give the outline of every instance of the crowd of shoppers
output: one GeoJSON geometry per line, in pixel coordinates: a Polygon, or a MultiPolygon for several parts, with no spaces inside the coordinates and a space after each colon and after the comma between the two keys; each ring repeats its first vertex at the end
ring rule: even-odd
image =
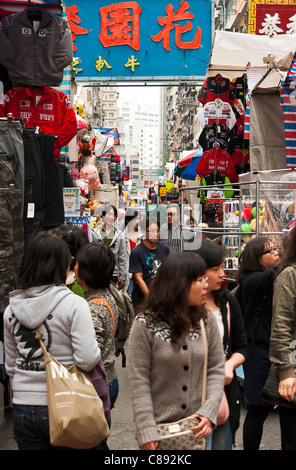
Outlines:
{"type": "MultiPolygon", "coordinates": [[[[261,399],[261,393],[272,364],[276,366],[279,378],[279,394],[292,403],[296,390],[295,359],[296,330],[295,319],[296,258],[296,228],[291,233],[281,260],[272,241],[265,237],[254,237],[247,244],[241,256],[237,278],[238,288],[236,296],[224,287],[224,246],[212,240],[200,237],[198,246],[186,249],[190,244],[181,243],[182,230],[178,206],[167,206],[167,221],[161,225],[157,217],[149,216],[144,219],[141,214],[130,209],[120,215],[121,231],[117,226],[117,209],[109,204],[102,210],[101,225],[92,230],[90,239],[83,229],[67,224],[47,232],[41,232],[30,241],[24,255],[15,291],[10,294],[10,301],[4,315],[6,370],[11,382],[15,438],[20,449],[50,449],[46,386],[43,357],[34,334],[35,329],[41,330],[51,353],[66,365],[74,363],[86,372],[90,372],[102,358],[108,379],[111,408],[115,403],[120,390],[115,359],[115,332],[118,324],[119,310],[109,288],[112,282],[129,293],[137,314],[133,323],[128,341],[129,380],[137,441],[141,449],[156,450],[158,445],[157,424],[192,416],[200,418],[199,424],[192,429],[195,437],[206,437],[206,450],[232,450],[240,420],[240,410],[243,403],[248,407],[243,427],[243,445],[245,450],[259,450],[266,417],[272,407],[261,399]],[[208,356],[206,402],[201,402],[202,374],[206,352],[208,356]],[[236,370],[242,364],[244,371],[243,396],[237,380],[236,370]],[[219,421],[224,396],[229,412],[223,423],[219,421]],[[201,334],[201,325],[205,325],[207,350],[201,334]],[[22,423],[30,430],[30,436],[25,432],[22,423]]],[[[295,449],[296,408],[279,407],[282,449],[295,449]]],[[[106,439],[95,449],[109,450],[106,439]]],[[[191,227],[197,227],[194,219],[191,227]]]]}

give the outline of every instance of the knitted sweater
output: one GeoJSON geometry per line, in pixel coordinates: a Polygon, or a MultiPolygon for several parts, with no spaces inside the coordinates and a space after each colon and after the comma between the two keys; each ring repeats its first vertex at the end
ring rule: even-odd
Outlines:
{"type": "Polygon", "coordinates": [[[204,358],[204,345],[202,335],[197,331],[192,330],[182,338],[181,347],[177,347],[171,343],[169,335],[170,331],[168,325],[160,320],[154,325],[148,323],[144,315],[137,316],[134,322],[130,333],[128,347],[129,351],[130,383],[130,388],[136,433],[139,446],[147,442],[158,440],[158,436],[156,428],[157,423],[174,421],[196,413],[206,417],[215,425],[224,386],[224,357],[223,350],[216,320],[213,315],[209,313],[206,323],[208,346],[207,396],[205,404],[201,405],[204,358]]]}
{"type": "Polygon", "coordinates": [[[118,325],[118,311],[116,303],[112,295],[108,291],[107,289],[91,289],[85,292],[85,299],[88,301],[95,331],[98,344],[100,348],[102,358],[109,383],[116,377],[115,356],[115,346],[114,329],[112,317],[107,307],[91,299],[100,298],[107,301],[111,307],[115,322],[115,332],[118,325]]]}

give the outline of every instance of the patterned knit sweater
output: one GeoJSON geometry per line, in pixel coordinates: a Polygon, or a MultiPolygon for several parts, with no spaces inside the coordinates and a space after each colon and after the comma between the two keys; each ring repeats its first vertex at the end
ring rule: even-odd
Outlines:
{"type": "Polygon", "coordinates": [[[115,321],[115,330],[117,329],[118,321],[118,312],[116,303],[113,297],[107,289],[91,289],[85,292],[85,299],[88,301],[95,331],[98,344],[101,350],[102,361],[103,361],[109,383],[116,377],[115,358],[115,345],[113,321],[110,313],[107,307],[91,299],[98,298],[105,299],[111,307],[115,321]]]}
{"type": "Polygon", "coordinates": [[[216,320],[213,315],[209,314],[205,322],[208,344],[207,396],[205,404],[201,405],[204,358],[205,352],[202,335],[197,331],[191,330],[188,334],[183,336],[180,349],[171,343],[168,324],[160,321],[156,324],[149,324],[146,318],[142,315],[137,316],[133,324],[129,338],[129,368],[130,390],[137,438],[139,446],[147,442],[158,440],[158,436],[156,428],[157,423],[175,421],[195,413],[205,416],[215,425],[218,411],[224,387],[224,354],[216,320]]]}

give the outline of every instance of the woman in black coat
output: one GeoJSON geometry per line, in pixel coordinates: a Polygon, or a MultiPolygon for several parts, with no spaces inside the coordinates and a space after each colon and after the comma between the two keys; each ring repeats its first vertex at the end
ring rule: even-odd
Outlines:
{"type": "Polygon", "coordinates": [[[247,341],[244,329],[242,315],[239,304],[232,294],[224,287],[224,251],[221,246],[208,240],[204,240],[200,249],[196,251],[204,260],[207,266],[206,275],[208,278],[208,290],[206,302],[207,309],[214,313],[217,319],[225,354],[225,393],[227,398],[229,409],[229,417],[225,423],[220,425],[213,431],[212,442],[212,450],[232,450],[232,445],[235,441],[235,433],[239,426],[240,416],[241,394],[237,380],[235,369],[241,365],[245,360],[247,353],[247,341]]]}
{"type": "Polygon", "coordinates": [[[261,394],[270,369],[269,350],[271,329],[273,284],[279,260],[279,253],[271,240],[263,237],[258,237],[250,240],[247,244],[242,254],[237,279],[240,286],[240,304],[242,308],[245,329],[248,341],[248,357],[244,365],[244,400],[248,409],[243,428],[243,440],[244,450],[258,450],[260,445],[263,431],[263,425],[272,407],[261,399],[261,394]]]}

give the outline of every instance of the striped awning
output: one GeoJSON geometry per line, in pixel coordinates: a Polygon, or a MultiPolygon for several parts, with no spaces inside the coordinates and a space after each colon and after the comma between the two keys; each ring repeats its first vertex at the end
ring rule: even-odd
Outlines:
{"type": "Polygon", "coordinates": [[[251,93],[254,88],[257,84],[264,76],[268,70],[266,66],[253,66],[249,64],[246,69],[248,84],[248,92],[246,96],[246,106],[244,126],[244,133],[245,139],[250,139],[250,111],[251,93]]]}
{"type": "Polygon", "coordinates": [[[248,83],[248,91],[251,93],[256,84],[263,78],[266,73],[267,73],[268,69],[266,66],[254,66],[250,65],[246,68],[248,83]]]}
{"type": "Polygon", "coordinates": [[[296,52],[295,54],[289,70],[286,77],[282,82],[281,93],[281,106],[283,107],[284,117],[285,138],[287,161],[287,167],[296,167],[296,98],[295,94],[296,90],[296,52]]]}

